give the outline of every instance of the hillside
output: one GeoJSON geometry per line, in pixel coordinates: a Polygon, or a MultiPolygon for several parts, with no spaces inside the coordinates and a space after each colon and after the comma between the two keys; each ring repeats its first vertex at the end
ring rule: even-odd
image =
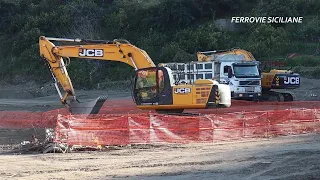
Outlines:
{"type": "MultiPolygon", "coordinates": [[[[0,0],[0,79],[11,84],[17,84],[32,80],[41,83],[50,81],[51,77],[39,56],[38,45],[38,39],[41,35],[57,37],[112,40],[117,39],[125,39],[137,46],[147,51],[150,56],[156,63],[163,62],[179,62],[195,60],[195,52],[200,51],[238,47],[251,51],[257,59],[266,60],[273,60],[279,58],[285,58],[288,54],[295,53],[307,55],[295,61],[287,60],[290,65],[315,67],[320,65],[319,50],[320,24],[320,0],[269,0],[216,0],[212,1],[200,0],[91,0],[84,1],[78,0],[69,1],[65,0],[0,0]],[[228,19],[234,16],[279,16],[286,17],[303,16],[303,23],[299,24],[243,24],[242,30],[232,31],[219,28],[215,22],[220,19],[228,19]]],[[[96,87],[97,83],[129,79],[133,70],[125,64],[107,62],[82,60],[80,61],[73,61],[69,67],[71,77],[76,87],[86,87],[91,88],[96,87]]]]}

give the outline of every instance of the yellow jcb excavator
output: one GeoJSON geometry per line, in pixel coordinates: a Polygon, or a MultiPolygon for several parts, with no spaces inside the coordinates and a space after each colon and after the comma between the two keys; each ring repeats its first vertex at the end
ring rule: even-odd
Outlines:
{"type": "MultiPolygon", "coordinates": [[[[294,73],[290,70],[282,70],[274,69],[269,72],[262,72],[261,82],[262,92],[261,100],[272,101],[293,101],[294,97],[292,93],[288,92],[278,92],[273,90],[284,89],[295,89],[300,87],[300,74],[294,73]]],[[[244,61],[256,61],[253,55],[249,52],[245,50],[237,48],[233,48],[235,49],[216,51],[208,51],[208,53],[204,52],[198,52],[197,55],[198,61],[213,61],[217,56],[226,55],[241,55],[244,61]]]]}
{"type": "Polygon", "coordinates": [[[143,50],[133,45],[126,41],[112,40],[114,41],[93,40],[56,38],[41,36],[39,39],[40,55],[45,61],[51,72],[54,82],[62,103],[68,107],[72,114],[94,114],[98,113],[102,105],[106,99],[105,97],[98,97],[95,101],[87,103],[80,103],[76,98],[75,92],[66,68],[67,64],[65,60],[69,62],[71,57],[80,58],[123,62],[135,68],[136,72],[132,92],[134,101],[139,109],[152,109],[162,113],[182,113],[184,109],[198,109],[227,107],[231,107],[231,92],[228,86],[212,80],[199,80],[193,85],[181,85],[175,84],[171,70],[165,67],[156,67],[147,53],[143,50]],[[51,41],[75,43],[71,45],[66,45],[56,46],[51,41]],[[64,96],[60,91],[59,83],[65,92],[64,96]]]}

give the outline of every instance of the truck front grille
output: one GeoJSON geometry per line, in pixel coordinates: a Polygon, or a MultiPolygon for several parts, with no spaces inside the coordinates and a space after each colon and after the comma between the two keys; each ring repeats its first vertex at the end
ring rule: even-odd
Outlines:
{"type": "Polygon", "coordinates": [[[254,80],[256,81],[241,81],[240,80],[239,85],[245,86],[246,85],[250,86],[255,85],[259,85],[260,83],[261,82],[254,80]]]}

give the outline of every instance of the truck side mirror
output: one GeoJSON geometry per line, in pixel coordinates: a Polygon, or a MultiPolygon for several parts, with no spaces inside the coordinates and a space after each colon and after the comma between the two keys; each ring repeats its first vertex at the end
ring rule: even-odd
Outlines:
{"type": "Polygon", "coordinates": [[[263,78],[262,72],[260,68],[259,70],[259,74],[260,78],[263,78]]]}
{"type": "Polygon", "coordinates": [[[230,67],[228,70],[228,78],[232,78],[233,76],[232,69],[230,67]]]}

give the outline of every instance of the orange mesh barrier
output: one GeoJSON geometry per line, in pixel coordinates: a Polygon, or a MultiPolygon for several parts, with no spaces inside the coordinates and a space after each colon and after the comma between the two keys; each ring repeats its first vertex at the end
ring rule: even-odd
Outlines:
{"type": "MultiPolygon", "coordinates": [[[[268,111],[269,110],[280,110],[293,109],[297,108],[299,109],[303,108],[308,109],[320,109],[320,103],[316,101],[312,101],[278,102],[255,102],[241,101],[233,100],[231,108],[219,109],[185,110],[186,112],[193,113],[198,113],[211,115],[214,114],[219,114],[223,117],[228,118],[232,118],[224,114],[228,113],[239,112],[268,111]]],[[[34,112],[12,111],[0,111],[0,128],[30,128],[37,127],[41,128],[48,127],[54,127],[56,124],[57,114],[67,114],[67,109],[63,108],[46,112],[34,112]]],[[[110,100],[105,102],[101,110],[100,109],[100,114],[109,114],[128,115],[145,113],[147,112],[154,113],[154,111],[145,111],[137,109],[135,104],[129,99],[124,100],[110,100]]],[[[139,119],[133,119],[136,121],[142,121],[139,119]]]]}
{"type": "Polygon", "coordinates": [[[31,128],[35,127],[40,128],[50,128],[55,127],[57,119],[57,115],[60,114],[67,114],[67,109],[56,109],[58,110],[54,110],[45,112],[33,112],[13,111],[0,111],[0,128],[31,128]]]}
{"type": "Polygon", "coordinates": [[[287,109],[285,110],[257,111],[219,114],[209,114],[198,116],[184,116],[162,115],[151,113],[147,113],[120,115],[92,115],[88,117],[77,115],[59,115],[57,121],[55,142],[66,143],[70,145],[82,145],[87,146],[110,145],[143,144],[166,143],[212,142],[246,138],[267,137],[280,135],[297,134],[315,132],[319,132],[320,128],[320,109],[287,109]]]}
{"type": "Polygon", "coordinates": [[[223,141],[243,138],[266,137],[281,135],[296,134],[314,132],[319,132],[319,116],[320,103],[312,101],[308,102],[304,101],[288,102],[259,102],[233,101],[231,108],[219,109],[191,110],[186,110],[186,112],[197,113],[201,113],[202,116],[193,117],[181,116],[168,116],[155,114],[154,111],[148,111],[138,110],[132,100],[111,100],[106,102],[100,111],[100,115],[84,116],[73,116],[67,115],[67,109],[59,109],[46,112],[0,111],[0,128],[49,128],[56,127],[56,141],[77,145],[94,146],[99,144],[104,145],[114,145],[137,144],[169,143],[210,142],[223,141]],[[62,114],[58,119],[58,114],[62,114]]]}

